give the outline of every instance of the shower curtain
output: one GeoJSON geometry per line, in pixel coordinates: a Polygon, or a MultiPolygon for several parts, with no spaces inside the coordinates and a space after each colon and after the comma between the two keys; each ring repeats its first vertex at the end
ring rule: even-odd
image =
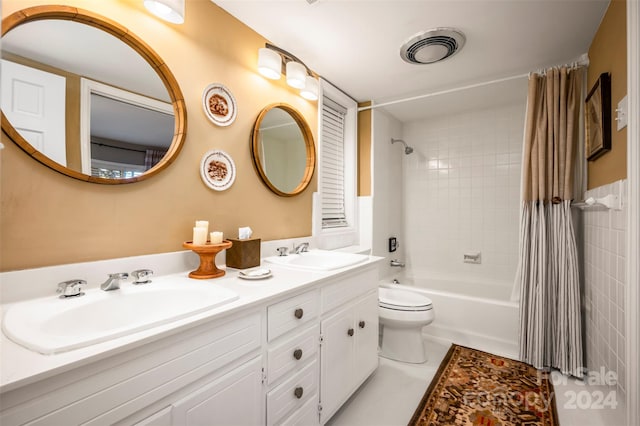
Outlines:
{"type": "Polygon", "coordinates": [[[520,255],[516,283],[520,290],[520,359],[538,368],[555,368],[566,374],[582,377],[583,369],[582,322],[580,306],[580,287],[577,250],[570,205],[573,194],[573,182],[575,157],[579,136],[579,114],[581,102],[582,70],[563,67],[548,70],[543,74],[531,74],[529,81],[523,160],[522,192],[523,201],[520,231],[520,255]]]}

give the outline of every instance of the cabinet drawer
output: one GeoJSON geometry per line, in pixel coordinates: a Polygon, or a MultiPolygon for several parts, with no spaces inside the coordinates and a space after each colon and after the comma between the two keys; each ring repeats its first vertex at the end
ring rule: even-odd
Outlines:
{"type": "Polygon", "coordinates": [[[270,425],[280,422],[286,415],[299,408],[308,400],[317,395],[318,385],[318,363],[316,357],[307,366],[287,380],[267,393],[267,424],[270,425]]]}
{"type": "Polygon", "coordinates": [[[313,394],[303,406],[278,425],[283,426],[310,426],[319,424],[318,403],[318,396],[313,394]]]}
{"type": "Polygon", "coordinates": [[[285,374],[290,371],[304,364],[318,352],[320,331],[318,324],[298,334],[273,348],[268,350],[267,361],[267,372],[268,384],[272,384],[285,374]]]}
{"type": "Polygon", "coordinates": [[[351,276],[345,277],[334,283],[322,288],[321,296],[322,308],[322,313],[326,313],[339,306],[359,296],[364,294],[373,289],[377,288],[378,284],[378,272],[376,267],[368,270],[359,272],[351,276]]]}
{"type": "Polygon", "coordinates": [[[318,290],[313,290],[288,299],[268,307],[267,321],[268,323],[268,340],[270,341],[291,330],[317,317],[318,313],[318,290]]]}

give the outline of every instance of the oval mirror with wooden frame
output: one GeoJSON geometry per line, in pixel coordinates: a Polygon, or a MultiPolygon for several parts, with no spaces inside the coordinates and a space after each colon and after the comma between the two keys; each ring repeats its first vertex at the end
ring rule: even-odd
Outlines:
{"type": "Polygon", "coordinates": [[[15,12],[2,20],[2,129],[14,142],[34,159],[56,171],[79,180],[103,184],[120,184],[141,181],[158,173],[175,160],[186,139],[186,111],[184,99],[176,79],[162,59],[146,43],[120,24],[92,12],[68,6],[37,6],[15,12]]]}
{"type": "Polygon", "coordinates": [[[297,110],[287,104],[277,103],[268,106],[261,111],[257,118],[253,128],[251,142],[253,162],[257,172],[265,184],[270,190],[278,195],[287,197],[299,194],[307,188],[315,171],[316,155],[312,132],[304,118],[297,110]]]}

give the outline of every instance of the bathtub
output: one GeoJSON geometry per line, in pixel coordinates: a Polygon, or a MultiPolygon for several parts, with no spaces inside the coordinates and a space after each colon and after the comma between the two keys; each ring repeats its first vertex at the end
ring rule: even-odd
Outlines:
{"type": "Polygon", "coordinates": [[[381,286],[397,286],[420,292],[432,300],[435,313],[434,322],[423,329],[423,335],[428,340],[435,340],[447,345],[454,343],[513,358],[518,358],[518,303],[510,301],[511,289],[505,286],[486,284],[425,279],[404,280],[399,276],[400,284],[392,284],[390,280],[380,281],[381,286]]]}

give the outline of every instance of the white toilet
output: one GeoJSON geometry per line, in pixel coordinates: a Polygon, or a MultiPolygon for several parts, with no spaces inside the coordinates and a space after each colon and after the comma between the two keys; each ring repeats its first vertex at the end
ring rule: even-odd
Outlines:
{"type": "Polygon", "coordinates": [[[380,355],[386,358],[409,363],[423,363],[427,361],[421,329],[431,323],[435,316],[432,301],[413,287],[397,285],[379,287],[379,320],[382,334],[381,351],[380,355]]]}

